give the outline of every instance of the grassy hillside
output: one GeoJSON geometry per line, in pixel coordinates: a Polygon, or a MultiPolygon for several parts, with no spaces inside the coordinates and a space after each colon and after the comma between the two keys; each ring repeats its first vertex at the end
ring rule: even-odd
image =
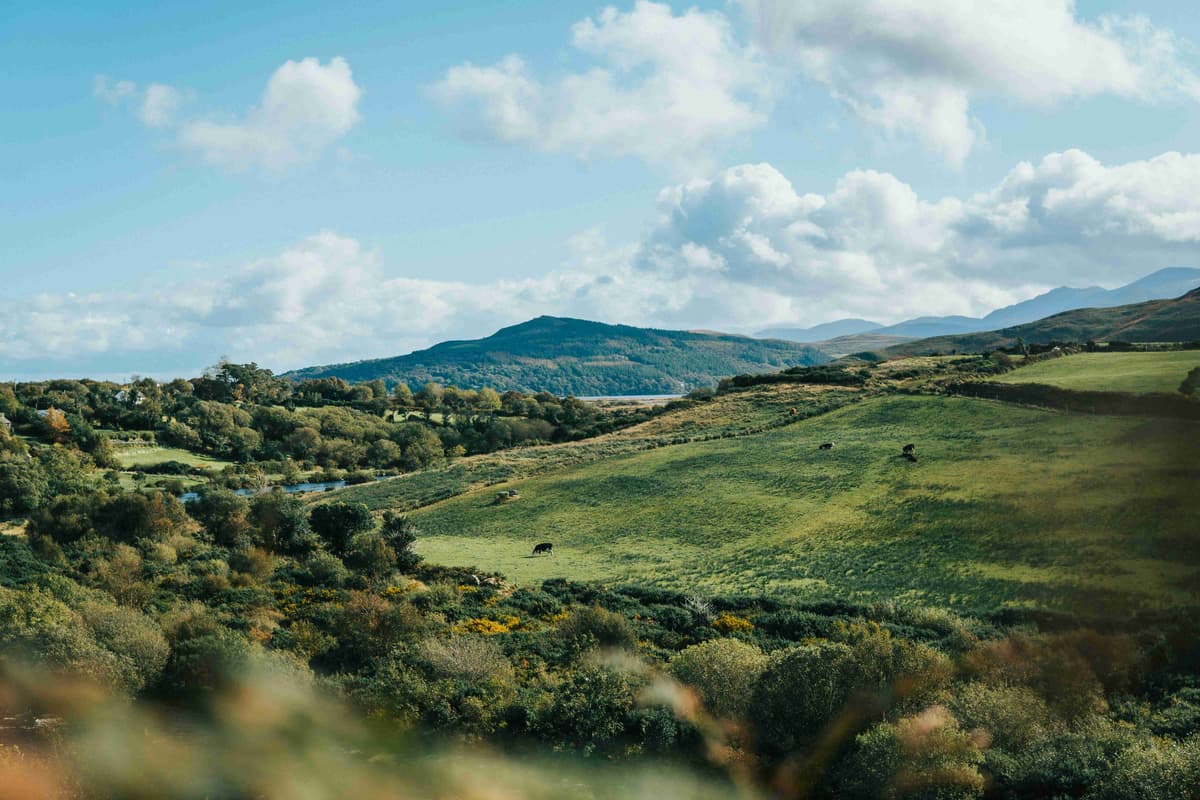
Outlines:
{"type": "Polygon", "coordinates": [[[1157,300],[1118,307],[1081,309],[1057,314],[1035,322],[988,332],[934,337],[892,346],[883,352],[890,356],[956,352],[976,352],[1012,346],[1020,339],[1028,343],[1104,341],[1157,342],[1200,341],[1200,288],[1178,298],[1169,300],[1157,300]]]}
{"type": "Polygon", "coordinates": [[[777,340],[763,340],[717,333],[658,330],[551,317],[540,317],[479,340],[445,342],[405,356],[304,369],[286,375],[294,379],[337,377],[353,382],[383,379],[390,384],[405,382],[416,388],[429,380],[471,389],[487,386],[500,390],[541,391],[580,396],[683,393],[698,386],[713,385],[719,378],[736,373],[777,371],[787,367],[823,363],[830,358],[812,346],[777,340]]]}
{"type": "Polygon", "coordinates": [[[1175,392],[1190,369],[1200,366],[1200,351],[1166,351],[1162,352],[1112,352],[1080,353],[1065,357],[1038,362],[1018,369],[994,380],[1005,383],[1041,383],[1079,391],[1085,390],[1142,393],[1159,392],[1175,392]]]}
{"type": "Polygon", "coordinates": [[[968,399],[920,396],[871,398],[829,414],[748,437],[686,444],[613,457],[503,485],[520,490],[520,500],[493,506],[493,490],[477,491],[415,513],[425,533],[418,546],[430,561],[499,571],[526,585],[550,577],[645,583],[709,593],[765,592],[792,597],[899,598],[962,607],[1026,604],[1097,610],[1184,603],[1200,586],[1195,531],[1200,529],[1200,510],[1193,491],[1200,474],[1194,455],[1200,429],[1191,423],[1133,418],[1073,416],[968,399]],[[916,441],[920,460],[915,465],[897,458],[901,444],[916,441]],[[556,556],[531,558],[533,543],[554,541],[556,556]],[[832,451],[816,450],[824,440],[838,443],[832,451]]]}
{"type": "Polygon", "coordinates": [[[390,480],[346,488],[333,497],[319,496],[311,499],[318,503],[334,499],[363,503],[373,510],[417,508],[476,489],[599,460],[681,443],[743,436],[799,422],[802,418],[853,402],[863,393],[854,388],[782,384],[734,390],[700,404],[682,403],[661,416],[623,430],[579,442],[517,448],[490,454],[461,458],[448,465],[404,475],[390,480]]]}

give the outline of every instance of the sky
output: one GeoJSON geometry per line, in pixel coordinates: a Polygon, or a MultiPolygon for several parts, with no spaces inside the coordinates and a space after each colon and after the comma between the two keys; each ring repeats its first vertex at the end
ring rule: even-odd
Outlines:
{"type": "Polygon", "coordinates": [[[476,337],[544,313],[618,323],[740,332],[861,317],[885,323],[928,314],[981,314],[1060,285],[1115,287],[1165,266],[1200,266],[1200,19],[1189,2],[1098,0],[737,0],[701,3],[484,2],[16,3],[0,4],[0,378],[190,376],[223,357],[283,369],[404,353],[445,339],[476,337]]]}

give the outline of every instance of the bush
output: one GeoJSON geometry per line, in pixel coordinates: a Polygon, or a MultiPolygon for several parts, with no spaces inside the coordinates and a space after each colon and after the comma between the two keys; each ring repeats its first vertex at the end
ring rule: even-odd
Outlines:
{"type": "Polygon", "coordinates": [[[740,719],[746,717],[756,684],[770,660],[758,647],[735,639],[715,639],[686,648],[671,659],[668,669],[673,676],[696,691],[706,708],[715,715],[732,719],[740,719]]]}
{"type": "Polygon", "coordinates": [[[80,613],[99,644],[116,654],[121,683],[127,691],[136,692],[157,681],[168,659],[169,647],[160,627],[146,616],[132,610],[93,602],[85,602],[80,608],[80,613]]]}
{"type": "Polygon", "coordinates": [[[770,755],[781,756],[795,751],[811,743],[827,722],[845,708],[854,692],[864,685],[852,648],[844,644],[824,641],[816,644],[796,646],[772,654],[769,664],[755,688],[750,704],[750,715],[764,751],[770,755]]]}
{"type": "Polygon", "coordinates": [[[630,676],[598,665],[585,664],[570,673],[553,691],[553,700],[537,724],[537,732],[555,745],[576,748],[586,754],[617,751],[625,736],[628,717],[634,708],[638,686],[630,676]]]}
{"type": "Polygon", "coordinates": [[[635,649],[637,641],[635,633],[627,620],[622,616],[598,606],[577,608],[558,624],[558,635],[578,652],[596,646],[607,648],[635,649]]]}
{"type": "Polygon", "coordinates": [[[302,565],[302,571],[297,577],[301,578],[302,582],[312,586],[340,587],[348,577],[349,573],[342,561],[332,554],[322,551],[317,551],[310,554],[304,561],[302,565]]]}
{"type": "Polygon", "coordinates": [[[854,751],[841,766],[835,779],[834,796],[952,800],[983,797],[984,780],[979,770],[983,758],[979,743],[960,727],[954,717],[944,707],[934,706],[914,716],[901,719],[897,724],[882,723],[856,738],[854,751]]]}
{"type": "Polygon", "coordinates": [[[395,569],[397,561],[395,553],[379,533],[371,532],[358,534],[351,543],[346,558],[346,563],[356,571],[373,579],[385,577],[395,569]]]}
{"type": "Polygon", "coordinates": [[[1141,743],[1122,752],[1109,772],[1089,796],[1095,800],[1122,800],[1126,798],[1143,798],[1147,800],[1195,800],[1200,782],[1200,737],[1194,737],[1183,743],[1160,740],[1141,743]]]}
{"type": "Polygon", "coordinates": [[[460,636],[447,639],[431,639],[421,643],[420,654],[435,678],[450,678],[473,682],[480,682],[494,679],[507,682],[513,679],[513,665],[493,641],[475,636],[460,636]]]}

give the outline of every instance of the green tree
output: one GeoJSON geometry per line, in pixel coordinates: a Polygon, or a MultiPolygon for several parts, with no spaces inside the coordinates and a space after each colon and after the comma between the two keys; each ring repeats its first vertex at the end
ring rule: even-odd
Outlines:
{"type": "Polygon", "coordinates": [[[354,537],[371,529],[374,523],[370,512],[365,505],[358,503],[335,502],[315,507],[309,514],[309,523],[314,532],[338,555],[344,555],[354,537]]]}
{"type": "Polygon", "coordinates": [[[396,566],[397,561],[395,552],[378,532],[369,532],[356,535],[350,543],[346,559],[346,564],[356,571],[373,579],[379,579],[388,575],[396,566]]]}
{"type": "Polygon", "coordinates": [[[201,523],[216,543],[224,547],[235,547],[249,542],[250,526],[248,520],[250,505],[245,498],[230,490],[221,488],[207,488],[201,491],[198,498],[186,506],[187,513],[201,523]]]}
{"type": "Polygon", "coordinates": [[[393,551],[396,558],[396,566],[403,571],[410,571],[421,561],[421,557],[412,549],[420,532],[414,522],[406,515],[399,515],[388,511],[384,516],[380,531],[382,538],[393,551]]]}
{"type": "Polygon", "coordinates": [[[1200,386],[1200,367],[1196,367],[1191,369],[1179,387],[1180,392],[1190,397],[1195,395],[1200,386]]]}
{"type": "Polygon", "coordinates": [[[257,533],[258,544],[270,552],[292,555],[302,555],[314,550],[318,543],[311,530],[304,505],[297,497],[278,489],[258,495],[251,499],[248,520],[257,533]]]}

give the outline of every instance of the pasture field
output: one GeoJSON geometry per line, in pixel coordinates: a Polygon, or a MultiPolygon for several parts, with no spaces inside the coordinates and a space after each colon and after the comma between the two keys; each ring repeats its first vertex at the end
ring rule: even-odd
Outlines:
{"type": "Polygon", "coordinates": [[[1200,460],[1200,425],[1176,420],[1074,415],[964,398],[894,395],[871,397],[823,415],[744,437],[694,442],[616,455],[479,490],[413,512],[423,531],[417,548],[431,562],[497,571],[526,586],[554,577],[615,583],[640,583],[710,594],[766,593],[795,599],[840,597],[857,601],[898,600],[968,609],[1023,605],[1096,612],[1189,604],[1200,589],[1200,460]],[[518,488],[521,499],[500,505],[492,504],[497,489],[518,488]],[[531,547],[538,541],[554,542],[555,555],[531,557],[531,547]],[[919,461],[911,464],[898,456],[904,443],[915,442],[919,461]],[[816,449],[827,440],[837,443],[829,452],[816,449]]]}
{"type": "Polygon", "coordinates": [[[579,442],[524,447],[488,454],[460,458],[448,465],[430,468],[389,480],[339,490],[334,497],[318,496],[312,502],[344,501],[365,503],[371,510],[412,510],[468,491],[586,463],[679,443],[749,435],[770,428],[797,423],[804,417],[858,400],[863,392],[839,387],[779,384],[752,387],[723,394],[710,401],[670,411],[634,426],[579,442]]]}
{"type": "Polygon", "coordinates": [[[1174,393],[1190,370],[1200,365],[1200,351],[1190,351],[1087,353],[1080,353],[1039,362],[1018,368],[995,379],[1005,383],[1033,383],[1046,384],[1072,390],[1080,390],[1140,393],[1163,392],[1174,393]]]}
{"type": "Polygon", "coordinates": [[[232,463],[179,448],[174,448],[139,442],[125,444],[114,442],[116,446],[116,456],[122,467],[127,469],[170,461],[175,461],[206,469],[220,469],[232,463]]]}

